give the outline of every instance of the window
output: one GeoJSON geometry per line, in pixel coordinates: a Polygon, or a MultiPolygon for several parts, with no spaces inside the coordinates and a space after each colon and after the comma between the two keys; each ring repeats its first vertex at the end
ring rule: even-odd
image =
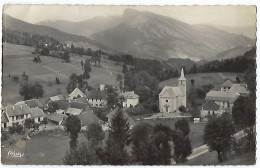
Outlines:
{"type": "Polygon", "coordinates": [[[208,115],[210,115],[210,111],[208,111],[208,115]]]}
{"type": "Polygon", "coordinates": [[[215,114],[214,110],[213,113],[214,114],[215,114]]]}
{"type": "Polygon", "coordinates": [[[165,101],[168,102],[168,100],[165,101]]]}
{"type": "Polygon", "coordinates": [[[21,119],[24,119],[24,115],[21,115],[21,119]]]}
{"type": "Polygon", "coordinates": [[[18,118],[20,117],[16,116],[16,120],[20,119],[18,118]]]}
{"type": "Polygon", "coordinates": [[[39,123],[41,121],[39,116],[38,121],[39,123]]]}
{"type": "Polygon", "coordinates": [[[98,104],[95,105],[98,107],[98,104]]]}

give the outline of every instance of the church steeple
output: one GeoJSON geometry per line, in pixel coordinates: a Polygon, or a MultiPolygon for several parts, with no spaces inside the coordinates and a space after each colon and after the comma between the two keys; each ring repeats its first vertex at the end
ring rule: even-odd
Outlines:
{"type": "Polygon", "coordinates": [[[178,81],[179,81],[179,85],[178,86],[180,89],[183,95],[183,104],[186,108],[186,79],[184,75],[184,71],[182,67],[181,74],[181,75],[178,81]]]}

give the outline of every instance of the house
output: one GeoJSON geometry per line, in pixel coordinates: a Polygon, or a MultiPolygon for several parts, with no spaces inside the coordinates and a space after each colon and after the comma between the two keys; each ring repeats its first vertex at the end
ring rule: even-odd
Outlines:
{"type": "Polygon", "coordinates": [[[56,125],[60,125],[65,121],[66,117],[66,115],[55,113],[53,113],[48,115],[45,117],[49,120],[47,121],[50,122],[56,125]]]}
{"type": "Polygon", "coordinates": [[[4,128],[8,128],[6,127],[11,126],[15,123],[18,123],[22,125],[23,125],[25,120],[29,118],[33,118],[36,123],[40,123],[45,115],[42,109],[38,108],[39,107],[31,108],[26,104],[22,103],[20,103],[13,105],[14,106],[10,105],[6,106],[2,115],[1,127],[4,128]]]}
{"type": "Polygon", "coordinates": [[[232,81],[228,80],[227,80],[221,85],[221,89],[219,90],[223,91],[228,92],[231,87],[232,87],[233,83],[232,81]]]}
{"type": "Polygon", "coordinates": [[[50,97],[49,98],[46,103],[47,104],[51,103],[52,102],[60,101],[61,100],[65,100],[65,97],[62,95],[59,95],[50,97]]]}
{"type": "Polygon", "coordinates": [[[128,107],[135,107],[138,103],[139,105],[139,97],[138,95],[133,92],[135,91],[126,91],[128,92],[124,92],[120,95],[122,96],[126,99],[125,100],[123,103],[123,107],[127,108],[128,107]]]}
{"type": "Polygon", "coordinates": [[[78,115],[82,113],[83,111],[83,109],[74,108],[70,108],[65,112],[67,116],[68,115],[78,115]]]}
{"type": "Polygon", "coordinates": [[[8,118],[7,117],[6,112],[2,112],[1,117],[1,128],[6,129],[10,126],[11,126],[11,123],[10,123],[8,118]]]}
{"type": "Polygon", "coordinates": [[[86,113],[82,113],[77,116],[80,120],[81,122],[81,129],[83,130],[87,130],[87,128],[90,124],[94,123],[99,124],[99,120],[100,121],[98,117],[92,112],[84,112],[86,113]]]}
{"type": "Polygon", "coordinates": [[[200,115],[203,118],[208,118],[208,116],[216,114],[216,115],[220,115],[224,112],[222,110],[221,112],[220,106],[213,101],[212,100],[208,100],[210,101],[207,101],[203,104],[201,108],[200,115]]]}
{"type": "Polygon", "coordinates": [[[231,110],[236,99],[240,96],[245,96],[249,94],[249,91],[246,84],[233,84],[230,80],[226,80],[221,86],[221,89],[217,91],[213,90],[209,91],[206,95],[206,101],[211,100],[213,101],[220,106],[220,109],[228,111],[232,111],[231,110]]]}
{"type": "Polygon", "coordinates": [[[231,91],[225,92],[227,91],[216,91],[212,90],[206,94],[206,101],[212,100],[213,101],[220,106],[221,109],[226,110],[231,110],[235,101],[239,96],[239,93],[231,91]]]}
{"type": "Polygon", "coordinates": [[[26,104],[29,108],[33,108],[37,107],[41,109],[44,109],[44,106],[42,102],[38,99],[32,99],[30,100],[22,101],[15,103],[18,104],[26,104]]]}
{"type": "Polygon", "coordinates": [[[80,89],[76,88],[75,88],[72,93],[68,96],[67,100],[70,101],[72,101],[78,98],[84,97],[85,95],[84,94],[80,89]]]}
{"type": "Polygon", "coordinates": [[[5,112],[11,126],[12,125],[15,123],[18,123],[22,125],[23,124],[25,119],[31,118],[31,113],[32,113],[29,107],[25,104],[18,104],[14,105],[9,105],[5,108],[5,112]]]}
{"type": "Polygon", "coordinates": [[[107,96],[105,92],[100,90],[90,90],[92,91],[87,91],[86,94],[87,101],[91,104],[92,107],[97,107],[101,108],[106,107],[107,103],[107,96]]]}
{"type": "Polygon", "coordinates": [[[186,107],[186,79],[184,76],[184,72],[182,68],[181,73],[181,75],[178,81],[178,86],[165,86],[159,95],[159,108],[160,112],[167,112],[165,113],[175,112],[182,106],[186,107]]]}
{"type": "Polygon", "coordinates": [[[31,112],[31,118],[34,119],[35,123],[40,123],[43,119],[45,115],[42,109],[41,109],[37,107],[33,108],[31,108],[31,110],[32,114],[31,112]]]}
{"type": "MultiPolygon", "coordinates": [[[[135,124],[134,120],[124,111],[123,110],[123,114],[125,118],[127,118],[130,128],[132,128],[135,124]]],[[[111,121],[115,114],[117,113],[118,109],[119,108],[116,108],[113,110],[108,114],[107,115],[108,120],[108,124],[111,124],[111,121]]]]}

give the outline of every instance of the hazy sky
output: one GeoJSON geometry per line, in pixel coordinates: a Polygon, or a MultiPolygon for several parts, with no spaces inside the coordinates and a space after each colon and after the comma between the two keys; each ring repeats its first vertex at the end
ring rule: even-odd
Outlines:
{"type": "Polygon", "coordinates": [[[185,22],[191,24],[210,24],[232,26],[240,27],[249,26],[255,26],[256,22],[256,8],[253,6],[160,6],[95,6],[78,6],[68,5],[64,6],[60,5],[7,5],[4,9],[4,13],[25,21],[31,23],[36,23],[41,21],[52,20],[59,20],[78,21],[87,20],[97,16],[105,16],[122,15],[123,11],[127,8],[133,8],[137,10],[144,11],[150,11],[159,14],[171,17],[185,22]]]}

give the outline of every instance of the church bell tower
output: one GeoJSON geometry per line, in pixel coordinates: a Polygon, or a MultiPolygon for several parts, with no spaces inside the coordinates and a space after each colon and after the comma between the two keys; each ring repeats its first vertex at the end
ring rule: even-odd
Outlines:
{"type": "Polygon", "coordinates": [[[178,81],[179,82],[178,85],[183,95],[183,104],[186,108],[186,78],[184,76],[184,71],[182,67],[181,74],[181,75],[178,81]]]}

